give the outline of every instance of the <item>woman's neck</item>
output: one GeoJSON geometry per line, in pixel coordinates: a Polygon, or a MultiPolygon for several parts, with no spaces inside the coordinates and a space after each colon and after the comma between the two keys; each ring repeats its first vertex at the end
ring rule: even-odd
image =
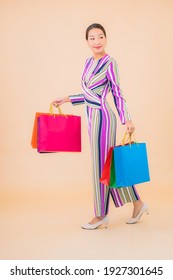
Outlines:
{"type": "Polygon", "coordinates": [[[107,54],[105,52],[101,54],[94,54],[93,58],[95,59],[93,60],[98,60],[105,56],[107,54]]]}

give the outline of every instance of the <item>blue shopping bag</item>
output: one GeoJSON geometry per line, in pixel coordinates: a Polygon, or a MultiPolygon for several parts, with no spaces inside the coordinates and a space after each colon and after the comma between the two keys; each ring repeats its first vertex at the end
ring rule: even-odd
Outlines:
{"type": "Polygon", "coordinates": [[[123,187],[132,186],[132,185],[150,181],[150,179],[148,161],[146,145],[145,143],[137,143],[133,142],[125,145],[119,146],[114,147],[114,164],[115,172],[116,184],[116,188],[123,187]]]}

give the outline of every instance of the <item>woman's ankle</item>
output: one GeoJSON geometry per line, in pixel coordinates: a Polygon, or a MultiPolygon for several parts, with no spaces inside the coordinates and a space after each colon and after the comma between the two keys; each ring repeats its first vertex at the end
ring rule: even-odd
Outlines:
{"type": "Polygon", "coordinates": [[[134,207],[138,207],[143,206],[144,203],[143,202],[140,198],[139,200],[134,201],[133,203],[134,207]]]}

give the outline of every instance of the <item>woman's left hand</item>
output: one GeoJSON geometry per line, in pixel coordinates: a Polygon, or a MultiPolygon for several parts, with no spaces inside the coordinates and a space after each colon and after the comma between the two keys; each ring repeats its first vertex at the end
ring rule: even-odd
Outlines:
{"type": "Polygon", "coordinates": [[[126,123],[127,133],[131,134],[135,131],[135,127],[132,122],[133,121],[127,121],[126,123]]]}

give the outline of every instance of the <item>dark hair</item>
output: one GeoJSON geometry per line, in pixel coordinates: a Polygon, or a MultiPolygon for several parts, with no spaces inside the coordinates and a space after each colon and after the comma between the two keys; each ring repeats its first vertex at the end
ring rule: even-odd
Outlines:
{"type": "Polygon", "coordinates": [[[91,24],[86,30],[86,40],[88,40],[88,37],[89,31],[95,28],[101,29],[102,30],[105,37],[106,37],[106,32],[104,28],[101,24],[95,23],[91,24]]]}

